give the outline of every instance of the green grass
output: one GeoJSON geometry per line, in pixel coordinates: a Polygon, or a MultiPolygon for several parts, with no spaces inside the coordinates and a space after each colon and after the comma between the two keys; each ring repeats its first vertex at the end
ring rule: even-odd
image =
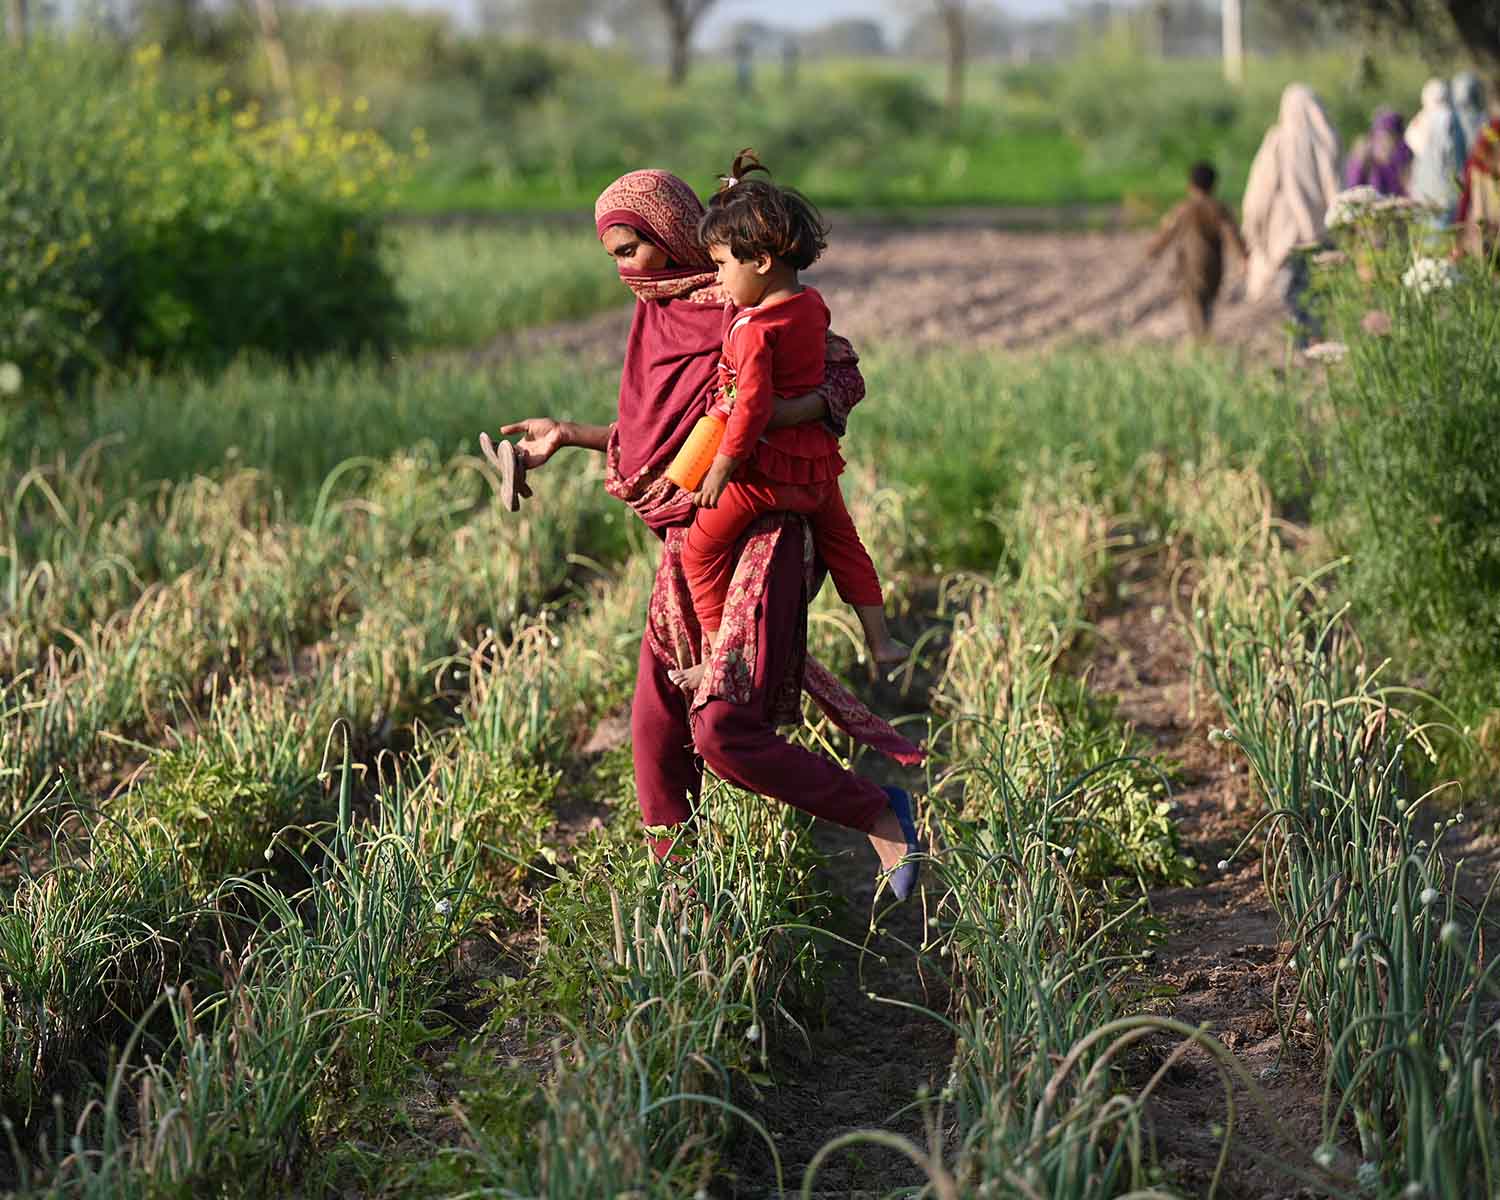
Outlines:
{"type": "Polygon", "coordinates": [[[607,307],[623,307],[630,301],[585,214],[580,213],[575,229],[537,227],[398,229],[392,234],[390,250],[398,294],[407,307],[408,336],[418,347],[476,346],[523,327],[586,316],[607,307]]]}
{"type": "Polygon", "coordinates": [[[1346,141],[1363,131],[1380,103],[1410,111],[1429,69],[1407,53],[1386,53],[1380,80],[1359,80],[1353,52],[1252,59],[1244,89],[1229,89],[1216,59],[1159,61],[1141,55],[1126,41],[1105,38],[1071,61],[1018,68],[982,62],[969,65],[964,112],[955,127],[943,113],[941,72],[922,64],[869,61],[809,63],[789,86],[775,72],[763,71],[754,97],[736,97],[732,75],[721,63],[703,62],[681,92],[666,88],[656,72],[604,56],[575,55],[508,144],[474,152],[471,132],[457,125],[429,130],[433,150],[401,188],[399,206],[413,212],[505,210],[586,213],[598,191],[624,171],[647,165],[670,168],[706,194],[738,146],[752,144],[780,176],[830,208],[909,210],[958,205],[1039,206],[1128,203],[1158,209],[1181,193],[1188,165],[1204,157],[1221,167],[1223,195],[1237,201],[1262,136],[1275,119],[1280,92],[1290,81],[1308,82],[1319,92],[1346,141]]]}
{"type": "MultiPolygon", "coordinates": [[[[526,414],[608,420],[615,373],[553,358],[474,368],[413,358],[286,367],[245,360],[218,375],[159,374],[113,382],[67,413],[25,413],[1,457],[0,771],[44,792],[60,778],[85,799],[74,832],[53,842],[35,818],[13,828],[6,844],[33,869],[0,889],[7,1113],[19,1118],[42,1187],[59,1196],[152,1195],[350,1185],[372,1144],[400,1165],[377,1180],[393,1192],[683,1195],[710,1183],[734,1121],[722,1105],[816,1009],[819,896],[801,820],[718,787],[674,891],[647,861],[617,756],[593,770],[576,756],[580,736],[627,701],[656,547],[601,490],[597,458],[572,450],[533,480],[549,506],[499,513],[475,434],[526,414]],[[389,1116],[430,1080],[434,1037],[464,1042],[453,1074],[464,1134],[398,1133],[389,1116]],[[504,937],[543,936],[477,996],[449,983],[454,942],[475,922],[504,937]],[[610,827],[566,851],[552,830],[555,804],[590,797],[611,802],[610,827]],[[513,1056],[519,1031],[558,1041],[539,1077],[513,1056]],[[487,1027],[459,1039],[443,1014],[461,1011],[487,1027]],[[55,1120],[43,1097],[66,1080],[71,1099],[55,1120]],[[68,1159],[73,1129],[98,1156],[68,1159]]],[[[937,1195],[961,1195],[1031,1170],[1036,1193],[1104,1196],[1158,1180],[1122,1055],[1144,1030],[1190,1039],[1192,1031],[1129,1014],[1140,879],[1187,876],[1155,767],[1109,706],[1064,672],[1113,566],[1108,544],[1120,526],[1274,569],[1271,496],[1306,504],[1324,448],[1296,388],[1218,357],[1080,347],[1047,355],[867,353],[869,391],[847,438],[849,500],[898,596],[909,572],[941,575],[948,636],[934,704],[954,724],[937,737],[924,955],[954,981],[957,1070],[946,1091],[961,1134],[957,1155],[929,1172],[937,1195]]],[[[413,292],[433,313],[484,298],[504,239],[413,231],[403,249],[413,292]]],[[[553,249],[584,297],[620,286],[586,233],[536,236],[516,259],[534,274],[553,249]]],[[[1311,641],[1301,626],[1274,663],[1318,705],[1369,699],[1298,656],[1311,641]]],[[[1346,811],[1391,821],[1392,785],[1364,764],[1321,782],[1358,793],[1346,811]]],[[[1428,858],[1398,869],[1343,859],[1385,903],[1433,879],[1428,858]]],[[[1391,1166],[1444,1186],[1439,1159],[1386,1139],[1391,1166]]],[[[520,280],[466,333],[529,311],[520,280]]],[[[825,597],[810,635],[817,653],[837,644],[839,607],[825,597]]],[[[1413,969],[1444,985],[1439,947],[1424,929],[1413,969]]],[[[1467,1065],[1487,1051],[1476,1024],[1448,1048],[1467,1065]]],[[[1441,1019],[1418,1030],[1425,1069],[1439,1062],[1441,1019]]],[[[1294,740],[1306,706],[1265,704],[1294,740]]],[[[1493,1102],[1491,1084],[1460,1081],[1469,1104],[1493,1102]]],[[[1363,1104],[1362,1081],[1339,1078],[1339,1093],[1363,1104]]],[[[1234,1060],[1203,1038],[1227,1077],[1234,1060]]],[[[1450,988],[1431,1011],[1455,1017],[1450,988]]]]}

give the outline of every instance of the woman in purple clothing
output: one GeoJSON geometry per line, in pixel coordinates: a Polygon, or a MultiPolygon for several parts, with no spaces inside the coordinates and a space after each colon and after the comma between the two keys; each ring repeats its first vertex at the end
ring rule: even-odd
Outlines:
{"type": "Polygon", "coordinates": [[[1413,153],[1404,138],[1405,122],[1399,113],[1389,109],[1382,109],[1375,114],[1369,134],[1356,141],[1345,168],[1344,187],[1368,186],[1385,196],[1405,196],[1413,153]]]}

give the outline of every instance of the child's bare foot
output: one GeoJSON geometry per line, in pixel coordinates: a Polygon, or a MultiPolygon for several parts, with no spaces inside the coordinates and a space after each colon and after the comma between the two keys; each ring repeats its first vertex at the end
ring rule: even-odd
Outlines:
{"type": "Polygon", "coordinates": [[[702,680],[706,670],[706,663],[698,663],[686,668],[669,669],[668,674],[669,680],[675,685],[687,690],[696,691],[702,680]]]}
{"type": "Polygon", "coordinates": [[[904,643],[894,639],[888,638],[880,643],[871,645],[870,649],[873,660],[877,666],[893,666],[906,660],[911,652],[911,648],[904,643]]]}

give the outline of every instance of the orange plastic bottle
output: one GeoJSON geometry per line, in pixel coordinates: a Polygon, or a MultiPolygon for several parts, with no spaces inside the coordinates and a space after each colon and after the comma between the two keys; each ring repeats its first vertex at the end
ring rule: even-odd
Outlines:
{"type": "Polygon", "coordinates": [[[667,470],[666,477],[684,491],[693,491],[697,489],[711,466],[725,435],[726,422],[711,412],[699,420],[667,470]]]}

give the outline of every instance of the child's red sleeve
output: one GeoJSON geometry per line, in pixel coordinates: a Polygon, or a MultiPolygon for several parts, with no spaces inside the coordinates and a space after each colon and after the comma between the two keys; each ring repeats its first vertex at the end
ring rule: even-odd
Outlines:
{"type": "Polygon", "coordinates": [[[734,406],[718,453],[740,460],[747,459],[766,430],[773,411],[774,397],[772,380],[773,340],[770,330],[753,322],[747,322],[730,331],[729,339],[733,345],[733,357],[736,368],[734,406]]]}

